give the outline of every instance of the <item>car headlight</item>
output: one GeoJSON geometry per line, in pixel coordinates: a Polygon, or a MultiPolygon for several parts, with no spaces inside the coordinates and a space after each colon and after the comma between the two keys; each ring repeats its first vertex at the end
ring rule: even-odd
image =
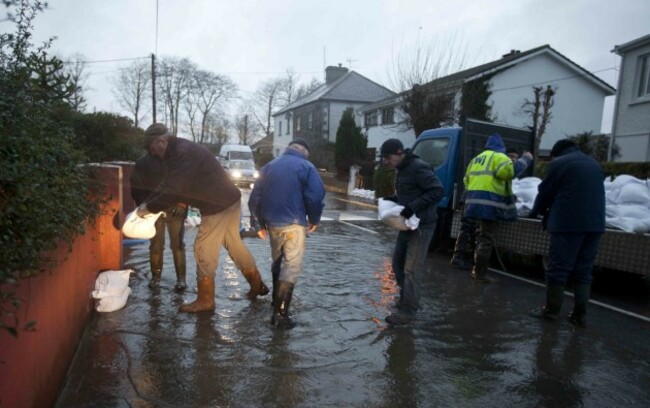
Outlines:
{"type": "Polygon", "coordinates": [[[256,170],[253,174],[253,178],[258,178],[259,176],[259,172],[257,171],[256,170]]]}
{"type": "Polygon", "coordinates": [[[233,178],[237,178],[237,179],[242,177],[242,175],[240,171],[236,170],[234,170],[231,174],[233,178]]]}

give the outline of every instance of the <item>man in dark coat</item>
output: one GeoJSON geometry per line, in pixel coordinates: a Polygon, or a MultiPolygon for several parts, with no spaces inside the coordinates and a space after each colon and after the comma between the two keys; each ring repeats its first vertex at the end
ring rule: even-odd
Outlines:
{"type": "MultiPolygon", "coordinates": [[[[168,230],[170,241],[170,248],[172,252],[177,281],[175,287],[176,292],[180,292],[186,290],[186,258],[184,240],[184,223],[188,213],[187,205],[183,203],[177,203],[164,211],[163,215],[158,218],[155,224],[156,235],[150,240],[149,252],[152,277],[148,286],[153,289],[158,288],[161,277],[163,265],[163,255],[165,243],[165,231],[168,230]]],[[[136,161],[134,168],[130,175],[131,195],[137,206],[143,203],[162,181],[167,173],[166,166],[160,158],[147,153],[136,161]]]]}
{"type": "Polygon", "coordinates": [[[204,147],[185,139],[173,137],[164,124],[153,124],[145,131],[144,145],[151,154],[164,160],[168,171],[162,182],[137,210],[139,216],[163,211],[177,202],[183,202],[199,209],[201,216],[201,221],[194,244],[194,253],[197,264],[197,276],[198,296],[195,302],[181,305],[179,312],[193,313],[215,309],[215,277],[221,246],[225,247],[236,265],[251,286],[247,296],[252,299],[260,295],[265,295],[269,292],[268,288],[262,281],[253,257],[241,240],[239,229],[241,205],[240,201],[241,193],[230,179],[228,174],[213,155],[204,147]]]}
{"type": "Polygon", "coordinates": [[[420,219],[418,228],[414,230],[399,231],[392,259],[392,266],[396,281],[400,289],[400,297],[398,303],[399,311],[386,317],[385,321],[392,325],[402,325],[410,323],[414,318],[419,307],[420,297],[420,284],[421,276],[425,269],[426,256],[435,228],[437,217],[437,204],[443,196],[444,190],[442,185],[430,165],[420,159],[409,150],[405,150],[400,140],[396,139],[388,139],[381,145],[380,153],[386,165],[397,170],[394,197],[384,197],[405,207],[401,215],[408,219],[414,214],[420,219]]]}
{"type": "Polygon", "coordinates": [[[546,171],[546,176],[538,187],[538,193],[531,214],[534,218],[539,214],[544,216],[547,230],[550,234],[549,261],[546,277],[547,283],[546,306],[532,313],[535,317],[556,320],[561,310],[564,296],[564,290],[569,276],[574,284],[574,310],[568,317],[572,324],[582,327],[586,326],[586,315],[592,279],[592,268],[597,254],[599,241],[605,228],[605,203],[604,180],[605,176],[601,167],[595,160],[581,152],[571,140],[564,139],[557,142],[553,147],[550,154],[552,159],[546,171]]]}

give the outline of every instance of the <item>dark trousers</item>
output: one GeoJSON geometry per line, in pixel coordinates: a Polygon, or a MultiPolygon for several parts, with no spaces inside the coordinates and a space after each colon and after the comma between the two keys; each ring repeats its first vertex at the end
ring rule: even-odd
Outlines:
{"type": "Polygon", "coordinates": [[[602,233],[598,232],[563,232],[561,233],[551,233],[549,249],[549,260],[548,269],[546,273],[548,284],[555,284],[566,285],[568,278],[571,277],[576,284],[590,284],[592,281],[592,271],[602,233]]]}
{"type": "Polygon", "coordinates": [[[184,243],[184,222],[187,214],[187,210],[185,210],[173,215],[171,213],[160,216],[155,224],[156,232],[155,236],[150,241],[150,245],[149,249],[151,254],[163,254],[165,243],[165,227],[168,231],[170,240],[170,248],[172,251],[177,250],[183,250],[185,246],[184,243]]]}
{"type": "Polygon", "coordinates": [[[456,241],[453,256],[456,259],[464,259],[467,253],[473,251],[476,243],[476,229],[477,221],[473,218],[462,216],[459,232],[456,241]]]}
{"type": "Polygon", "coordinates": [[[489,263],[493,248],[496,246],[496,234],[495,230],[497,227],[499,221],[491,220],[477,220],[477,241],[475,253],[475,266],[474,271],[477,275],[482,276],[486,273],[489,263]]]}
{"type": "Polygon", "coordinates": [[[420,295],[420,282],[422,273],[424,273],[426,257],[428,250],[435,228],[435,222],[431,223],[421,224],[417,230],[399,231],[392,259],[392,265],[396,281],[400,288],[400,292],[402,304],[402,310],[407,313],[414,314],[419,307],[420,295]]]}

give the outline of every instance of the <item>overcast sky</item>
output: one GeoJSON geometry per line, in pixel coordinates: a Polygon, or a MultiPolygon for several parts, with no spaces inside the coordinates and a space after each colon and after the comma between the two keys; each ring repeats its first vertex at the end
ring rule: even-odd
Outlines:
{"type": "MultiPolygon", "coordinates": [[[[262,80],[280,76],[289,68],[298,73],[303,82],[324,77],[324,66],[340,63],[389,88],[388,75],[397,54],[417,42],[454,42],[461,45],[468,67],[493,60],[512,49],[523,51],[547,44],[613,86],[617,87],[619,57],[611,52],[614,47],[650,33],[650,0],[400,0],[268,0],[48,0],[49,8],[35,20],[35,39],[39,41],[56,35],[53,51],[64,58],[80,52],[88,62],[146,57],[155,52],[157,56],[187,57],[203,69],[230,76],[239,85],[242,98],[248,97],[262,80]],[[156,10],[158,10],[158,32],[156,36],[156,10]]],[[[112,96],[109,79],[130,61],[93,63],[89,65],[88,108],[123,113],[112,96]]],[[[1,22],[0,31],[14,31],[11,23],[1,22]]]]}

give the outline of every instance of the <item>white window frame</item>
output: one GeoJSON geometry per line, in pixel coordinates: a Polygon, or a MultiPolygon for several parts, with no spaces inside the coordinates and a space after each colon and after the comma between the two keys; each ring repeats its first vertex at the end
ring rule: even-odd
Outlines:
{"type": "Polygon", "coordinates": [[[635,99],[650,99],[650,53],[640,56],[638,60],[636,81],[635,92],[635,99]]]}

